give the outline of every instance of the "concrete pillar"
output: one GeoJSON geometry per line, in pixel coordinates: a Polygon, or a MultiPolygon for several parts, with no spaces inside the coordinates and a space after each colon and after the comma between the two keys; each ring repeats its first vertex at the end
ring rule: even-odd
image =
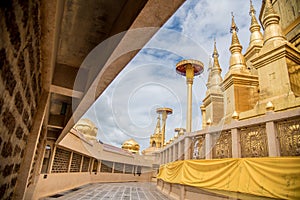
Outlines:
{"type": "Polygon", "coordinates": [[[167,156],[168,160],[168,163],[171,162],[171,148],[169,146],[168,151],[168,158],[167,156]]]}
{"type": "MultiPolygon", "coordinates": [[[[41,146],[40,153],[41,155],[39,156],[38,165],[39,167],[35,174],[36,175],[40,174],[42,169],[44,157],[46,150],[46,146],[47,142],[45,139],[43,143],[41,146]]],[[[46,131],[45,127],[43,130],[44,131],[46,131]]],[[[46,136],[46,133],[45,134],[46,136]]]]}
{"type": "Polygon", "coordinates": [[[49,96],[50,98],[49,92],[43,92],[40,99],[38,109],[34,118],[33,125],[29,134],[26,147],[24,156],[23,161],[21,165],[21,169],[19,173],[15,189],[15,193],[13,199],[22,199],[25,197],[28,181],[30,174],[33,161],[34,163],[34,158],[38,141],[40,135],[42,130],[42,126],[45,118],[45,114],[46,114],[49,101],[49,96]]]}
{"type": "Polygon", "coordinates": [[[91,169],[88,171],[92,172],[93,170],[93,168],[95,160],[94,158],[90,158],[90,163],[91,161],[90,167],[89,169],[91,169]]]}
{"type": "Polygon", "coordinates": [[[188,91],[187,102],[187,113],[186,130],[187,132],[191,132],[192,126],[192,86],[193,82],[192,81],[188,81],[187,84],[188,91]]]}
{"type": "Polygon", "coordinates": [[[168,150],[168,162],[171,162],[172,160],[172,147],[169,147],[168,150]]]}
{"type": "Polygon", "coordinates": [[[115,163],[116,162],[113,162],[112,167],[112,173],[114,173],[115,163]]]}
{"type": "Polygon", "coordinates": [[[81,155],[81,159],[80,168],[80,172],[82,172],[82,168],[83,164],[84,156],[81,155]]]}
{"type": "Polygon", "coordinates": [[[181,160],[182,152],[182,148],[181,150],[182,146],[182,142],[180,140],[178,143],[178,153],[177,151],[178,155],[177,153],[178,160],[181,160]]]}
{"type": "Polygon", "coordinates": [[[232,129],[231,129],[232,145],[232,158],[240,158],[241,156],[240,138],[238,133],[238,129],[236,128],[232,129]]]}
{"type": "Polygon", "coordinates": [[[179,199],[182,200],[186,199],[185,198],[185,186],[184,185],[180,185],[180,195],[179,199]]]}
{"type": "Polygon", "coordinates": [[[68,174],[70,172],[71,164],[73,155],[73,151],[71,151],[71,155],[70,155],[68,167],[67,172],[68,174]]]}
{"type": "Polygon", "coordinates": [[[212,138],[211,134],[206,134],[205,137],[205,159],[212,159],[212,138]]]}
{"type": "Polygon", "coordinates": [[[92,169],[93,160],[90,156],[89,161],[88,171],[91,172],[92,170],[92,169]]]}
{"type": "Polygon", "coordinates": [[[101,170],[101,160],[98,160],[98,163],[97,172],[100,172],[101,170]]]}
{"type": "Polygon", "coordinates": [[[191,155],[190,148],[192,142],[191,138],[187,137],[185,137],[184,140],[184,160],[186,160],[191,159],[191,155]]]}
{"type": "Polygon", "coordinates": [[[173,155],[174,161],[178,160],[178,142],[175,146],[174,144],[174,148],[173,155]]]}
{"type": "Polygon", "coordinates": [[[165,163],[169,162],[168,161],[168,151],[169,150],[165,149],[165,163]]]}
{"type": "Polygon", "coordinates": [[[268,144],[268,149],[269,157],[275,157],[280,156],[279,143],[278,145],[277,134],[277,130],[273,121],[271,121],[266,123],[266,129],[268,144]]]}
{"type": "Polygon", "coordinates": [[[173,146],[173,157],[172,155],[173,159],[173,162],[177,160],[177,156],[176,152],[177,146],[175,143],[173,146]]]}
{"type": "Polygon", "coordinates": [[[52,168],[53,164],[55,155],[56,153],[56,145],[54,144],[50,146],[54,147],[52,149],[52,151],[50,157],[50,161],[49,165],[48,172],[50,175],[52,168]]]}
{"type": "Polygon", "coordinates": [[[176,146],[173,145],[170,150],[171,152],[171,162],[175,161],[174,160],[174,147],[176,146]]]}

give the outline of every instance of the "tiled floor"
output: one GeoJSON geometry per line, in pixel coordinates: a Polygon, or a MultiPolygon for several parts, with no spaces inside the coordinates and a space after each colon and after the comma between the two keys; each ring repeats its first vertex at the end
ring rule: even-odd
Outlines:
{"type": "Polygon", "coordinates": [[[110,200],[108,199],[115,200],[166,200],[171,199],[156,189],[156,185],[153,183],[129,182],[127,183],[99,183],[86,185],[79,188],[77,188],[42,199],[45,200],[86,200],[110,200]]]}

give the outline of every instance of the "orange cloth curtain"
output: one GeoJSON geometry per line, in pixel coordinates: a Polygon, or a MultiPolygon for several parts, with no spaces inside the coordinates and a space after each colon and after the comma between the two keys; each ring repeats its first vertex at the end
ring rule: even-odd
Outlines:
{"type": "Polygon", "coordinates": [[[233,158],[223,159],[201,160],[190,160],[178,161],[166,164],[160,167],[158,178],[166,182],[186,185],[203,188],[220,190],[250,194],[274,198],[291,199],[300,199],[300,157],[269,157],[265,158],[233,158]]]}

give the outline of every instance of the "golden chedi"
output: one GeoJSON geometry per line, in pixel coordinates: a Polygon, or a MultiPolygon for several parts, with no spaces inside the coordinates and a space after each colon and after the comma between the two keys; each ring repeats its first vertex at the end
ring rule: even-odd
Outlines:
{"type": "Polygon", "coordinates": [[[91,120],[87,119],[81,119],[75,124],[74,128],[81,133],[85,135],[84,136],[88,139],[96,139],[97,134],[98,130],[98,128],[96,126],[91,120]]]}
{"type": "Polygon", "coordinates": [[[126,140],[122,145],[122,149],[129,151],[135,154],[138,153],[140,149],[140,145],[133,139],[128,139],[130,140],[126,140]]]}

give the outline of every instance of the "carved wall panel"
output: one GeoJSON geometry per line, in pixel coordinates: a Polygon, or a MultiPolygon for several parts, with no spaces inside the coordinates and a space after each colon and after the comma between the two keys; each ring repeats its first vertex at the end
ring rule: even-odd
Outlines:
{"type": "Polygon", "coordinates": [[[277,124],[279,141],[280,145],[280,150],[281,156],[300,156],[300,119],[293,119],[291,120],[279,122],[277,124]]]}
{"type": "Polygon", "coordinates": [[[256,126],[244,128],[240,130],[240,135],[241,151],[242,157],[264,157],[268,156],[268,149],[267,140],[266,129],[264,125],[258,125],[260,126],[256,126]]]}
{"type": "Polygon", "coordinates": [[[213,137],[213,149],[212,154],[213,158],[231,158],[232,156],[232,145],[231,132],[229,131],[224,131],[220,133],[222,134],[214,134],[213,137]]]}
{"type": "Polygon", "coordinates": [[[192,159],[204,159],[205,157],[205,135],[201,135],[199,136],[198,136],[194,138],[193,137],[192,146],[192,159]]]}
{"type": "Polygon", "coordinates": [[[291,90],[293,91],[295,95],[299,97],[300,95],[300,65],[294,62],[289,59],[287,59],[287,63],[289,75],[290,82],[291,86],[291,90]]]}

